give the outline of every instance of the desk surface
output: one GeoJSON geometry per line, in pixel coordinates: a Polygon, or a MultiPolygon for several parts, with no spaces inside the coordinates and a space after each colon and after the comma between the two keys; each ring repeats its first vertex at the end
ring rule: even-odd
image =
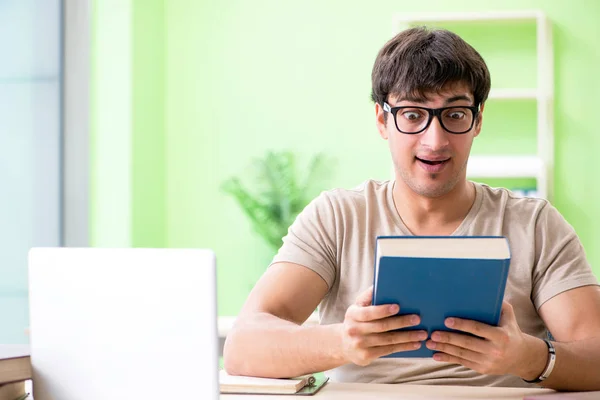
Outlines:
{"type": "Polygon", "coordinates": [[[524,396],[536,394],[552,393],[555,391],[548,389],[529,389],[486,387],[452,386],[412,385],[370,384],[360,383],[334,383],[330,382],[314,396],[264,395],[221,395],[220,400],[289,400],[296,399],[301,400],[305,399],[324,400],[364,400],[375,399],[379,400],[422,399],[474,399],[497,400],[521,400],[524,396]]]}

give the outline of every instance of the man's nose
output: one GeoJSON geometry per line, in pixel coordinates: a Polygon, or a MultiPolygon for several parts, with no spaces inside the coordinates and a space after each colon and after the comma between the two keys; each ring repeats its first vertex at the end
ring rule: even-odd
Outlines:
{"type": "Polygon", "coordinates": [[[432,150],[439,150],[445,148],[449,143],[448,133],[441,125],[437,116],[432,118],[432,120],[428,128],[422,133],[421,138],[421,145],[432,150]]]}

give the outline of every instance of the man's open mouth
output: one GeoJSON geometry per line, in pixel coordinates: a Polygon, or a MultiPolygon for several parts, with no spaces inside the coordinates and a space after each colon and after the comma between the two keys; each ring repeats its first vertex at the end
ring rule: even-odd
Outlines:
{"type": "Polygon", "coordinates": [[[430,160],[417,157],[414,157],[418,160],[426,164],[431,165],[437,165],[442,164],[450,160],[450,158],[439,160],[430,160]]]}

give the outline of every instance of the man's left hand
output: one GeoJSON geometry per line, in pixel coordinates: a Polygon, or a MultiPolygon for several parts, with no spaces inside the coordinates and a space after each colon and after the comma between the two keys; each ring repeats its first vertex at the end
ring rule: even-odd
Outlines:
{"type": "Polygon", "coordinates": [[[499,326],[493,326],[475,321],[457,318],[446,318],[445,325],[449,328],[473,334],[478,337],[455,332],[438,331],[432,332],[431,339],[426,342],[426,347],[437,352],[432,358],[437,361],[459,364],[483,374],[495,375],[512,374],[519,376],[523,374],[522,368],[524,359],[527,355],[532,338],[535,342],[540,340],[523,333],[519,327],[512,307],[508,302],[503,302],[499,326]]]}

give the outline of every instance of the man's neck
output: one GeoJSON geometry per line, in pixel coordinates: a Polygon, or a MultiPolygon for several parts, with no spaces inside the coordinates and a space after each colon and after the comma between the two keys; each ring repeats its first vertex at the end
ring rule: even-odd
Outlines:
{"type": "Polygon", "coordinates": [[[401,180],[396,180],[393,192],[396,209],[407,228],[415,235],[450,235],[458,228],[470,210],[475,200],[475,188],[473,184],[465,179],[457,184],[451,191],[440,197],[430,198],[419,195],[411,189],[401,180]]]}

